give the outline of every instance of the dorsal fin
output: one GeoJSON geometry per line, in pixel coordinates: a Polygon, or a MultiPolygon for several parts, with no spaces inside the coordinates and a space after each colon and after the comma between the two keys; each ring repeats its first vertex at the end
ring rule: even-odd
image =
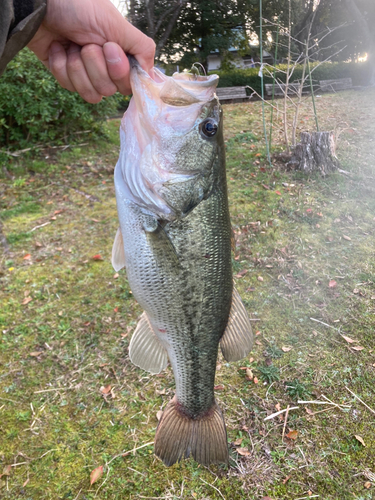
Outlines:
{"type": "Polygon", "coordinates": [[[224,358],[228,361],[239,361],[248,355],[252,348],[253,342],[253,336],[249,318],[238,291],[233,286],[232,303],[230,313],[226,329],[220,341],[220,345],[224,358]]]}

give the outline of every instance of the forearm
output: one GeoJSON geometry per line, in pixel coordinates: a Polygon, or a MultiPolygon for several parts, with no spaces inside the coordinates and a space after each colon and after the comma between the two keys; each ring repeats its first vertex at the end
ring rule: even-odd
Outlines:
{"type": "Polygon", "coordinates": [[[47,0],[0,0],[0,75],[2,74],[7,64],[32,38],[38,29],[45,15],[47,0]]]}

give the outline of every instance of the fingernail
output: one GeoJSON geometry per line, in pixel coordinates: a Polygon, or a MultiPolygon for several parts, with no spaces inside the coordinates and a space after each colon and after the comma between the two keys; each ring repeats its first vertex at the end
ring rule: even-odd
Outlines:
{"type": "Polygon", "coordinates": [[[111,42],[106,42],[103,46],[104,55],[107,62],[112,64],[117,63],[121,61],[121,55],[119,46],[115,43],[111,42]]]}

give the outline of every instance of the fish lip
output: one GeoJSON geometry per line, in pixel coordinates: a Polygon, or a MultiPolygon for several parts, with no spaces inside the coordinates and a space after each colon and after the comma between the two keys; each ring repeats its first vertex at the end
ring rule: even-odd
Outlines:
{"type": "MultiPolygon", "coordinates": [[[[200,76],[195,80],[190,80],[182,78],[175,78],[175,75],[183,75],[183,73],[174,73],[171,78],[177,82],[182,84],[190,90],[199,87],[216,87],[219,80],[219,76],[215,74],[200,76]]],[[[151,77],[149,73],[145,71],[135,57],[127,53],[127,55],[129,62],[130,68],[145,76],[152,80],[154,84],[160,83],[164,84],[164,81],[160,82],[155,81],[155,79],[151,77]]],[[[161,74],[165,77],[163,73],[161,74]]],[[[154,70],[158,68],[154,68],[154,70]]]]}

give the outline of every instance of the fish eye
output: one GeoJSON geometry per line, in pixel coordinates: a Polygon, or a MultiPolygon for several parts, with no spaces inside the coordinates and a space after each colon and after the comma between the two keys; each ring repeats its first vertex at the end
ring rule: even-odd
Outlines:
{"type": "Polygon", "coordinates": [[[205,120],[200,124],[200,131],[205,137],[210,138],[214,136],[217,132],[218,128],[217,124],[213,119],[209,118],[205,120]]]}

